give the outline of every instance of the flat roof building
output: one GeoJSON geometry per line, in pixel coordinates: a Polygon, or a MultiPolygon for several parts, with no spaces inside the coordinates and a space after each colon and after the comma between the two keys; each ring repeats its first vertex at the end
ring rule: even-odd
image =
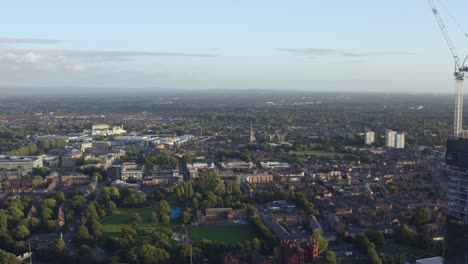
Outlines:
{"type": "Polygon", "coordinates": [[[33,168],[36,168],[43,167],[43,160],[45,156],[46,155],[34,156],[16,156],[0,155],[0,169],[11,170],[19,170],[23,171],[28,172],[32,171],[33,168]]]}

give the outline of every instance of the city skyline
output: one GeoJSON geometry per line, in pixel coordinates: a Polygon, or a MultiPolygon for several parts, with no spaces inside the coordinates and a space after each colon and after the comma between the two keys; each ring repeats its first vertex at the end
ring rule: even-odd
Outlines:
{"type": "MultiPolygon", "coordinates": [[[[409,2],[397,1],[390,4],[379,1],[361,1],[357,3],[325,3],[317,1],[299,1],[294,3],[229,1],[219,3],[205,2],[143,2],[138,5],[122,2],[82,2],[75,4],[47,1],[39,3],[30,3],[30,8],[24,9],[19,3],[5,3],[4,23],[1,27],[0,42],[0,90],[4,91],[13,86],[26,86],[38,89],[57,87],[64,92],[69,87],[137,88],[144,87],[166,89],[286,89],[314,91],[422,92],[453,93],[452,59],[426,1],[409,2]]],[[[456,23],[468,25],[460,10],[466,3],[458,2],[441,2],[440,12],[444,19],[461,57],[466,53],[463,47],[466,42],[456,23]]]]}

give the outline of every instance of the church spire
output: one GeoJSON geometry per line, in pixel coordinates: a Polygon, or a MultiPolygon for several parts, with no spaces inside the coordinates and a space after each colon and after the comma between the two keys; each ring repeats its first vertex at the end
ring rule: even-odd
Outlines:
{"type": "Polygon", "coordinates": [[[256,142],[255,133],[254,133],[252,121],[251,121],[250,136],[250,143],[252,144],[256,142]]]}

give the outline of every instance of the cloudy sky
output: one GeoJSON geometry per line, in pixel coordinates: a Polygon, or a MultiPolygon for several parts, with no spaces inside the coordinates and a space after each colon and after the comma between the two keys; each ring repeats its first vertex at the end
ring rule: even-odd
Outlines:
{"type": "MultiPolygon", "coordinates": [[[[453,61],[428,4],[423,0],[344,0],[326,1],[322,0],[286,1],[278,0],[120,1],[116,0],[88,1],[42,1],[5,1],[0,11],[0,89],[9,89],[13,86],[50,87],[73,87],[130,88],[153,87],[173,89],[276,89],[396,92],[453,92],[453,61]]],[[[457,24],[468,30],[468,17],[462,13],[468,8],[468,2],[461,0],[435,0],[461,57],[468,52],[468,39],[457,24]]]]}

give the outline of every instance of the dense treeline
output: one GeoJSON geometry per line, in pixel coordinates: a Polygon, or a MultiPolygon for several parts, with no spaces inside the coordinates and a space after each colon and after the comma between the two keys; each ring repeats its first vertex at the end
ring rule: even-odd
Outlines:
{"type": "Polygon", "coordinates": [[[48,150],[54,148],[61,148],[65,146],[66,144],[66,140],[64,139],[58,139],[54,140],[49,140],[41,141],[41,142],[37,144],[35,143],[31,143],[13,150],[8,151],[7,154],[13,156],[24,156],[29,155],[40,154],[44,153],[48,150]]]}

